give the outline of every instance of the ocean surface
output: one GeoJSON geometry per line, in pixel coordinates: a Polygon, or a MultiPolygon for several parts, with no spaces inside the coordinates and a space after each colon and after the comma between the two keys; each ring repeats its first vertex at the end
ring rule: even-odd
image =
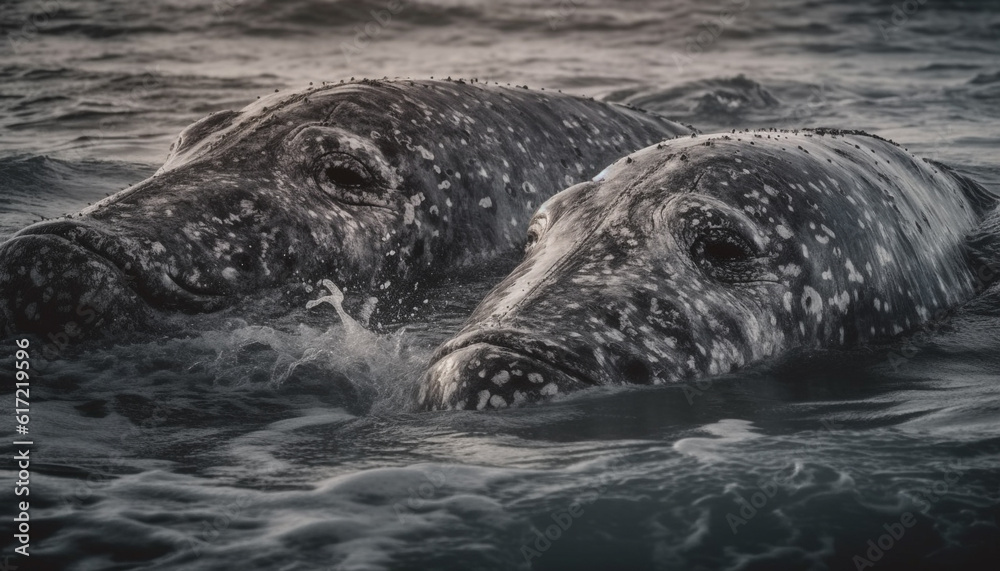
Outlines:
{"type": "MultiPolygon", "coordinates": [[[[0,462],[0,560],[21,569],[346,570],[556,569],[603,570],[995,569],[1000,556],[1000,294],[994,289],[923,334],[859,354],[801,355],[780,364],[683,386],[591,390],[503,413],[415,413],[410,391],[436,345],[450,336],[493,283],[455,280],[442,285],[428,314],[389,332],[370,332],[323,305],[268,324],[192,318],[184,336],[60,347],[55,360],[32,353],[30,558],[14,554],[14,461],[0,462]]],[[[591,0],[348,2],[309,0],[32,0],[1,0],[0,16],[0,239],[37,219],[70,213],[153,173],[180,129],[214,110],[238,109],[265,94],[354,77],[462,77],[556,89],[646,107],[709,132],[753,127],[831,127],[863,129],[894,140],[921,156],[945,162],[1000,193],[1000,1],[705,0],[596,2],[591,0]]],[[[13,345],[0,348],[4,380],[0,431],[14,439],[13,345]]]]}

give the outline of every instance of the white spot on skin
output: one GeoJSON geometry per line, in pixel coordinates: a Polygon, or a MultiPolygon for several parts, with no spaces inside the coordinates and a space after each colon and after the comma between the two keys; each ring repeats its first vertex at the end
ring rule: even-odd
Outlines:
{"type": "Polygon", "coordinates": [[[487,209],[492,207],[493,205],[490,197],[487,197],[479,201],[479,204],[482,208],[487,209]]]}
{"type": "Polygon", "coordinates": [[[787,240],[793,236],[793,234],[788,228],[783,225],[779,225],[775,228],[780,237],[787,240]]]}
{"type": "Polygon", "coordinates": [[[817,317],[817,322],[822,321],[822,315],[823,301],[821,296],[816,290],[809,286],[804,286],[803,293],[801,299],[802,308],[809,313],[817,317]]]}
{"type": "Polygon", "coordinates": [[[483,410],[490,398],[491,394],[489,390],[483,390],[478,393],[478,402],[476,408],[478,410],[483,410]]]}
{"type": "Polygon", "coordinates": [[[779,271],[785,276],[795,277],[801,274],[801,267],[795,264],[790,264],[779,266],[779,271]]]}
{"type": "Polygon", "coordinates": [[[507,371],[502,371],[493,376],[492,382],[499,386],[501,386],[507,382],[510,378],[510,373],[507,371]]]}
{"type": "Polygon", "coordinates": [[[422,157],[427,160],[434,160],[434,154],[422,146],[419,145],[414,148],[419,151],[422,157]]]}
{"type": "Polygon", "coordinates": [[[851,260],[846,260],[845,266],[848,271],[848,280],[852,282],[864,283],[864,278],[855,268],[851,260]]]}
{"type": "Polygon", "coordinates": [[[546,385],[540,390],[540,394],[544,396],[549,396],[554,395],[558,393],[558,386],[553,382],[551,382],[546,385]]]}
{"type": "Polygon", "coordinates": [[[879,261],[882,266],[888,265],[892,263],[893,259],[890,253],[884,248],[880,245],[876,245],[876,253],[879,261]]]}
{"type": "MultiPolygon", "coordinates": [[[[533,383],[541,383],[545,380],[542,375],[538,373],[528,373],[528,380],[533,383]]],[[[519,373],[516,370],[515,373],[519,373]]]]}
{"type": "Polygon", "coordinates": [[[836,295],[828,300],[828,303],[833,307],[837,307],[841,312],[845,312],[849,304],[850,300],[850,294],[846,290],[837,295],[836,295]]]}

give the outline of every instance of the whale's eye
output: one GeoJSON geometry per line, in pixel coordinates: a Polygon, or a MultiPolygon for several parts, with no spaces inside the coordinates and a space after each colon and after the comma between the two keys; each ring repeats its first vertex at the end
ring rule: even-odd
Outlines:
{"type": "Polygon", "coordinates": [[[528,227],[525,248],[526,253],[537,244],[548,223],[548,218],[544,215],[537,215],[532,220],[528,227]]]}
{"type": "Polygon", "coordinates": [[[384,190],[379,183],[378,179],[365,164],[353,156],[340,152],[333,152],[322,156],[315,162],[313,170],[315,179],[318,185],[333,198],[344,204],[367,206],[386,206],[386,198],[384,190]]]}
{"type": "Polygon", "coordinates": [[[703,254],[706,259],[713,263],[730,263],[751,257],[751,253],[745,245],[737,242],[722,239],[724,240],[706,240],[703,244],[703,254]]]}
{"type": "Polygon", "coordinates": [[[322,181],[344,188],[355,188],[371,183],[372,176],[366,167],[359,160],[345,153],[331,153],[322,157],[322,170],[321,175],[322,181]]]}
{"type": "Polygon", "coordinates": [[[538,241],[540,237],[540,232],[530,229],[529,229],[525,245],[525,252],[529,251],[538,241]]]}
{"type": "Polygon", "coordinates": [[[720,228],[711,228],[697,236],[692,244],[690,253],[692,258],[697,264],[717,278],[729,281],[738,281],[740,277],[751,271],[753,264],[759,256],[756,247],[748,240],[732,229],[720,228]]]}
{"type": "Polygon", "coordinates": [[[368,178],[363,172],[353,167],[356,165],[350,165],[339,162],[327,168],[325,173],[328,180],[339,186],[348,187],[357,187],[367,182],[368,178]]]}

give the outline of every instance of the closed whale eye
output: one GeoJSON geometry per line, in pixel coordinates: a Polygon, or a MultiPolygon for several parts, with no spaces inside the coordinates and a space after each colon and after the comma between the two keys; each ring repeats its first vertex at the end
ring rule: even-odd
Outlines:
{"type": "Polygon", "coordinates": [[[371,182],[373,177],[365,165],[349,154],[337,152],[325,155],[319,159],[319,170],[318,175],[320,184],[328,183],[345,188],[354,188],[362,186],[371,182]]]}
{"type": "Polygon", "coordinates": [[[338,159],[331,161],[333,163],[326,167],[325,174],[326,180],[339,186],[348,188],[357,187],[369,182],[370,177],[366,171],[361,168],[350,159],[338,159]]]}
{"type": "Polygon", "coordinates": [[[690,249],[691,258],[705,271],[714,277],[723,281],[745,281],[753,278],[760,253],[752,243],[735,230],[727,228],[710,228],[695,236],[690,249]]]}
{"type": "Polygon", "coordinates": [[[350,154],[339,152],[333,152],[322,156],[316,162],[314,166],[314,176],[318,185],[332,197],[340,202],[353,205],[384,206],[385,202],[378,187],[378,179],[365,164],[350,154]]]}

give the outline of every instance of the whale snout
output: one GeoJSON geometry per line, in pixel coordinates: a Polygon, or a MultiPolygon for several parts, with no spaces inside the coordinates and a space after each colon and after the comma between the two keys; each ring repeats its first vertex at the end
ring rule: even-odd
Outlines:
{"type": "Polygon", "coordinates": [[[70,240],[51,234],[31,234],[14,237],[0,247],[0,310],[4,337],[19,333],[33,333],[62,342],[72,338],[100,336],[109,327],[115,330],[127,329],[143,321],[148,316],[148,307],[129,283],[127,276],[109,260],[70,240]]]}
{"type": "Polygon", "coordinates": [[[571,349],[513,333],[498,335],[480,333],[458,338],[445,344],[435,355],[430,366],[421,380],[417,403],[423,410],[504,408],[541,400],[555,395],[593,386],[622,384],[649,385],[678,380],[690,376],[689,361],[694,358],[682,352],[675,352],[653,364],[648,350],[625,343],[613,342],[587,347],[582,344],[571,349]]]}
{"type": "Polygon", "coordinates": [[[193,312],[214,310],[227,303],[224,296],[193,290],[172,275],[170,265],[139,240],[122,236],[99,224],[88,221],[53,221],[25,228],[0,247],[0,311],[4,317],[3,332],[6,337],[18,333],[53,334],[60,335],[70,329],[79,337],[97,337],[146,324],[156,308],[169,307],[193,312]]]}
{"type": "Polygon", "coordinates": [[[425,410],[458,408],[479,410],[504,408],[540,400],[557,394],[597,384],[592,368],[586,366],[587,359],[566,348],[545,341],[518,336],[510,332],[481,334],[457,339],[439,349],[422,380],[418,403],[425,410]]]}

